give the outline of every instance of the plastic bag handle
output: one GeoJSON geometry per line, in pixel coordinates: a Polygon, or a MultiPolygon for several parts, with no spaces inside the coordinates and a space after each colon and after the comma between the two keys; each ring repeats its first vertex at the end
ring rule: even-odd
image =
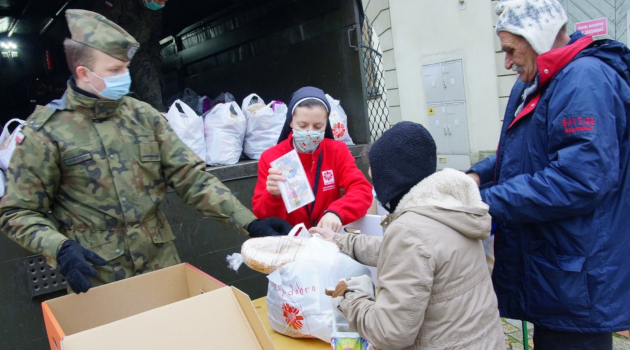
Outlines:
{"type": "Polygon", "coordinates": [[[338,331],[337,326],[336,319],[336,315],[337,313],[341,314],[339,310],[335,307],[334,299],[331,295],[331,303],[333,307],[332,327],[333,332],[332,332],[333,334],[337,332],[338,331]]]}
{"type": "Polygon", "coordinates": [[[181,114],[182,112],[187,118],[191,118],[192,117],[190,113],[194,114],[195,117],[200,117],[193,109],[184,102],[178,99],[177,100],[173,102],[173,103],[181,114]]]}
{"type": "Polygon", "coordinates": [[[8,128],[10,125],[11,124],[16,121],[20,123],[20,125],[24,125],[26,123],[25,121],[18,118],[14,118],[10,120],[4,125],[4,127],[2,133],[1,135],[0,133],[0,139],[4,138],[2,136],[6,134],[8,132],[8,128]]]}
{"type": "Polygon", "coordinates": [[[252,105],[252,103],[251,101],[256,97],[258,101],[257,103],[264,103],[263,99],[258,95],[254,93],[249,95],[244,99],[243,104],[244,109],[252,105]],[[247,100],[247,103],[244,102],[247,100]]]}

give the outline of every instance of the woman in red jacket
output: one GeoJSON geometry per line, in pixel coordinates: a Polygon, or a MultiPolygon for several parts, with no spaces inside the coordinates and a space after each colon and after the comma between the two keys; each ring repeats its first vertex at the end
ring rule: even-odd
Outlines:
{"type": "Polygon", "coordinates": [[[258,167],[258,179],[253,198],[253,211],[258,218],[275,217],[283,218],[293,225],[304,223],[308,229],[315,226],[329,228],[339,233],[342,226],[365,216],[372,201],[372,187],[360,170],[356,167],[355,160],[345,144],[334,139],[328,118],[330,113],[330,106],[322,90],[312,87],[304,87],[294,93],[288,106],[287,119],[277,145],[262,153],[258,167]],[[316,201],[287,214],[278,186],[278,181],[287,181],[279,170],[271,168],[270,163],[289,152],[296,149],[315,195],[316,201]],[[343,187],[344,197],[340,196],[343,187]]]}

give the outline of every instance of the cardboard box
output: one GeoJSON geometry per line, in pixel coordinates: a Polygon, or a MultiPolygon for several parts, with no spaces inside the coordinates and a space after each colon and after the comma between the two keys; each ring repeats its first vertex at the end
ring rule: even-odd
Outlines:
{"type": "Polygon", "coordinates": [[[249,297],[238,289],[227,286],[187,263],[174,266],[92,289],[87,293],[69,295],[43,302],[42,306],[46,328],[52,350],[170,349],[273,349],[273,345],[258,316],[249,297]]]}

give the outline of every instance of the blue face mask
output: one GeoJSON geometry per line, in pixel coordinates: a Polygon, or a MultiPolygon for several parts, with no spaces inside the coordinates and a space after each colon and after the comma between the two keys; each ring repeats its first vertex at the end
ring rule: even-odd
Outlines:
{"type": "Polygon", "coordinates": [[[150,2],[147,0],[145,0],[146,7],[151,10],[160,10],[166,5],[160,5],[154,2],[150,2]]]}
{"type": "Polygon", "coordinates": [[[99,76],[92,72],[88,69],[90,73],[104,81],[106,87],[103,91],[99,91],[90,84],[89,84],[94,90],[99,95],[105,98],[112,100],[117,100],[128,94],[131,84],[131,78],[128,70],[124,73],[117,75],[103,78],[99,76]]]}

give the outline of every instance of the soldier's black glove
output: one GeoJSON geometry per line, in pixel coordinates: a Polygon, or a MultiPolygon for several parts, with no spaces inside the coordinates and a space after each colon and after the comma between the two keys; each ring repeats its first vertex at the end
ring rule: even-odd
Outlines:
{"type": "Polygon", "coordinates": [[[269,236],[286,235],[290,232],[293,227],[287,222],[285,220],[273,217],[268,218],[254,220],[246,228],[250,234],[250,237],[260,237],[269,236]]]}
{"type": "Polygon", "coordinates": [[[92,285],[88,277],[96,277],[97,272],[88,262],[98,266],[104,266],[108,262],[95,253],[82,247],[76,241],[70,240],[66,240],[62,245],[57,254],[58,272],[62,274],[72,289],[76,293],[87,292],[92,285]]]}

